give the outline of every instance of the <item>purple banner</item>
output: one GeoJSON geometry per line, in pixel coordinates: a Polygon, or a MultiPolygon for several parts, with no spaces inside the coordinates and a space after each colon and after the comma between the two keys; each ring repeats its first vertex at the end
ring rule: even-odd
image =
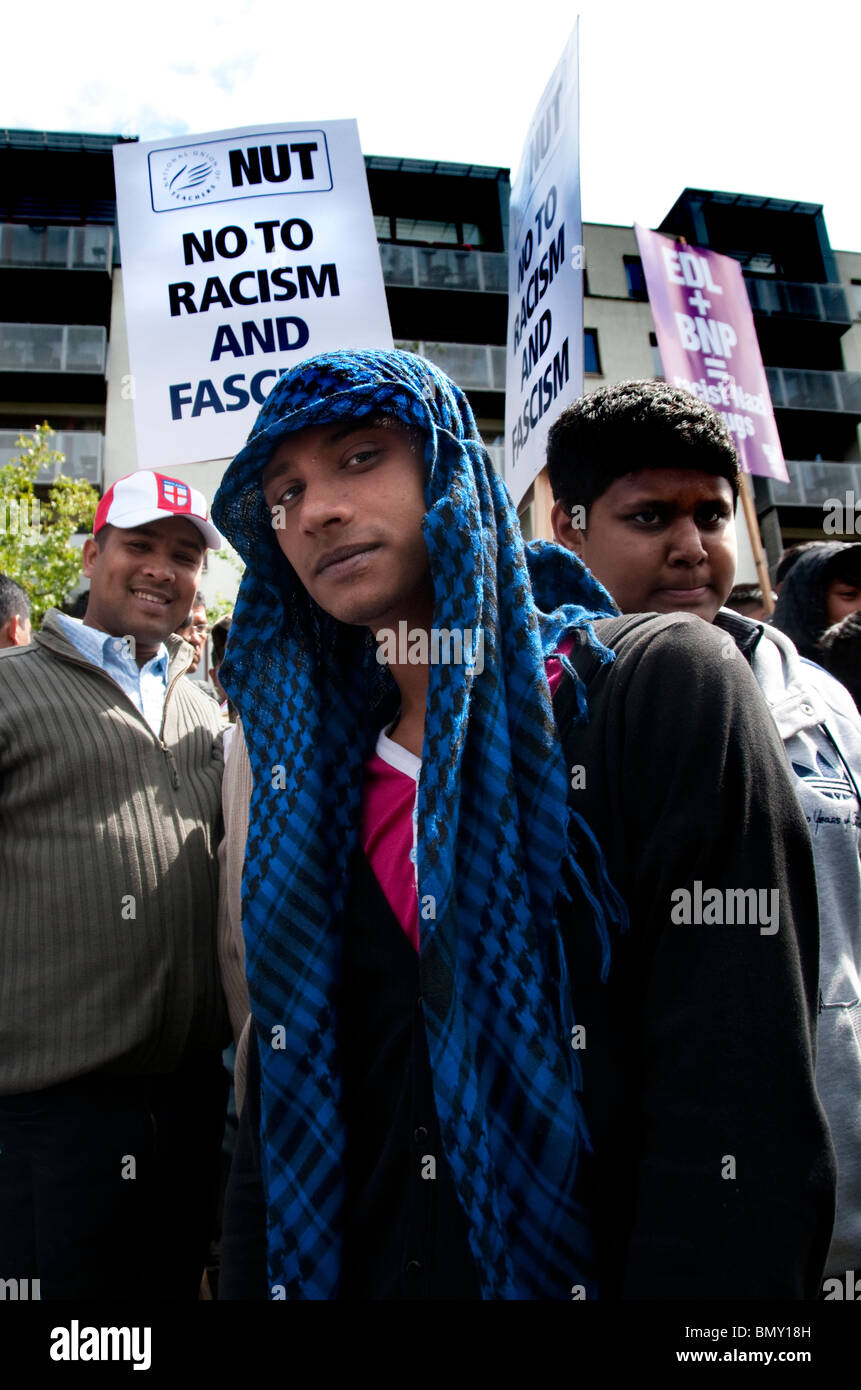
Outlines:
{"type": "Polygon", "coordinates": [[[671,384],[687,390],[716,408],[731,431],[743,471],[789,482],[741,266],[732,258],[662,236],[635,225],[665,378],[671,384]]]}

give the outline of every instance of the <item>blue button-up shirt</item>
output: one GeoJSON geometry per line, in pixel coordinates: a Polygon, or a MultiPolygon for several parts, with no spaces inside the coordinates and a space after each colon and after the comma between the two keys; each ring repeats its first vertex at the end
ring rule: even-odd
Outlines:
{"type": "Polygon", "coordinates": [[[103,632],[65,614],[58,613],[58,620],[64,633],[84,658],[110,676],[133,702],[156,735],[160,736],[167,686],[168,652],[165,644],[161,643],[154,657],[139,668],[131,651],[128,639],[103,632]]]}

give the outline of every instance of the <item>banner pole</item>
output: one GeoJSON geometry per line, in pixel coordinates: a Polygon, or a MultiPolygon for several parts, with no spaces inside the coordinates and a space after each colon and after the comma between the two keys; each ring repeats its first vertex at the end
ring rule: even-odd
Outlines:
{"type": "Polygon", "coordinates": [[[742,470],[740,477],[740,496],[747,526],[766,613],[770,616],[774,610],[771,582],[763,550],[752,490],[748,474],[742,470]]]}

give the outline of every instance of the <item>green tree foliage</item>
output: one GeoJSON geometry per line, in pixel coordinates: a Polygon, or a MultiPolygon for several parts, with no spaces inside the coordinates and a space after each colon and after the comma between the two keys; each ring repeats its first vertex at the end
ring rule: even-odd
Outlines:
{"type": "MultiPolygon", "coordinates": [[[[219,590],[216,594],[214,600],[210,599],[207,604],[207,613],[210,626],[220,618],[233,612],[236,600],[236,595],[229,597],[219,590]]],[[[235,550],[225,541],[222,550],[218,552],[219,560],[225,561],[236,571],[239,583],[245,571],[245,565],[235,550]]]]}
{"type": "Polygon", "coordinates": [[[81,552],[71,543],[75,532],[91,529],[100,494],[90,483],[59,475],[50,486],[46,500],[37,495],[36,476],[45,467],[53,473],[55,467],[65,461],[65,456],[50,447],[54,431],[44,423],[36,427],[33,436],[20,435],[15,443],[20,453],[0,469],[0,570],[22,586],[31,600],[33,627],[38,627],[47,608],[61,605],[78,583],[81,571],[81,552]]]}

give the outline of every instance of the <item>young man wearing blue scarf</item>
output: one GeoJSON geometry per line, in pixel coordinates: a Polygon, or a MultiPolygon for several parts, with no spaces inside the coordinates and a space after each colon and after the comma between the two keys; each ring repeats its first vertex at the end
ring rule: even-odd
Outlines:
{"type": "Polygon", "coordinates": [[[688,617],[650,619],[607,674],[619,721],[612,736],[588,723],[588,664],[602,671],[614,656],[598,635],[618,635],[610,599],[573,556],[552,545],[524,547],[510,497],[488,462],[466,399],[434,366],[402,352],[328,353],[281,377],[217,494],[212,515],[247,563],[220,678],[242,716],[230,760],[247,766],[248,801],[228,809],[228,834],[247,835],[241,909],[252,1020],[247,1095],[225,1223],[223,1295],[266,1299],[815,1297],[833,1218],[833,1158],[813,1082],[811,1033],[816,991],[815,893],[806,830],[774,748],[775,734],[748,672],[722,660],[720,637],[688,617]],[[741,888],[780,906],[757,924],[682,923],[678,894],[702,905],[704,888],[718,895],[741,888]],[[615,843],[608,858],[577,809],[585,748],[600,739],[615,843]],[[679,718],[698,699],[701,720],[679,718]]]}

